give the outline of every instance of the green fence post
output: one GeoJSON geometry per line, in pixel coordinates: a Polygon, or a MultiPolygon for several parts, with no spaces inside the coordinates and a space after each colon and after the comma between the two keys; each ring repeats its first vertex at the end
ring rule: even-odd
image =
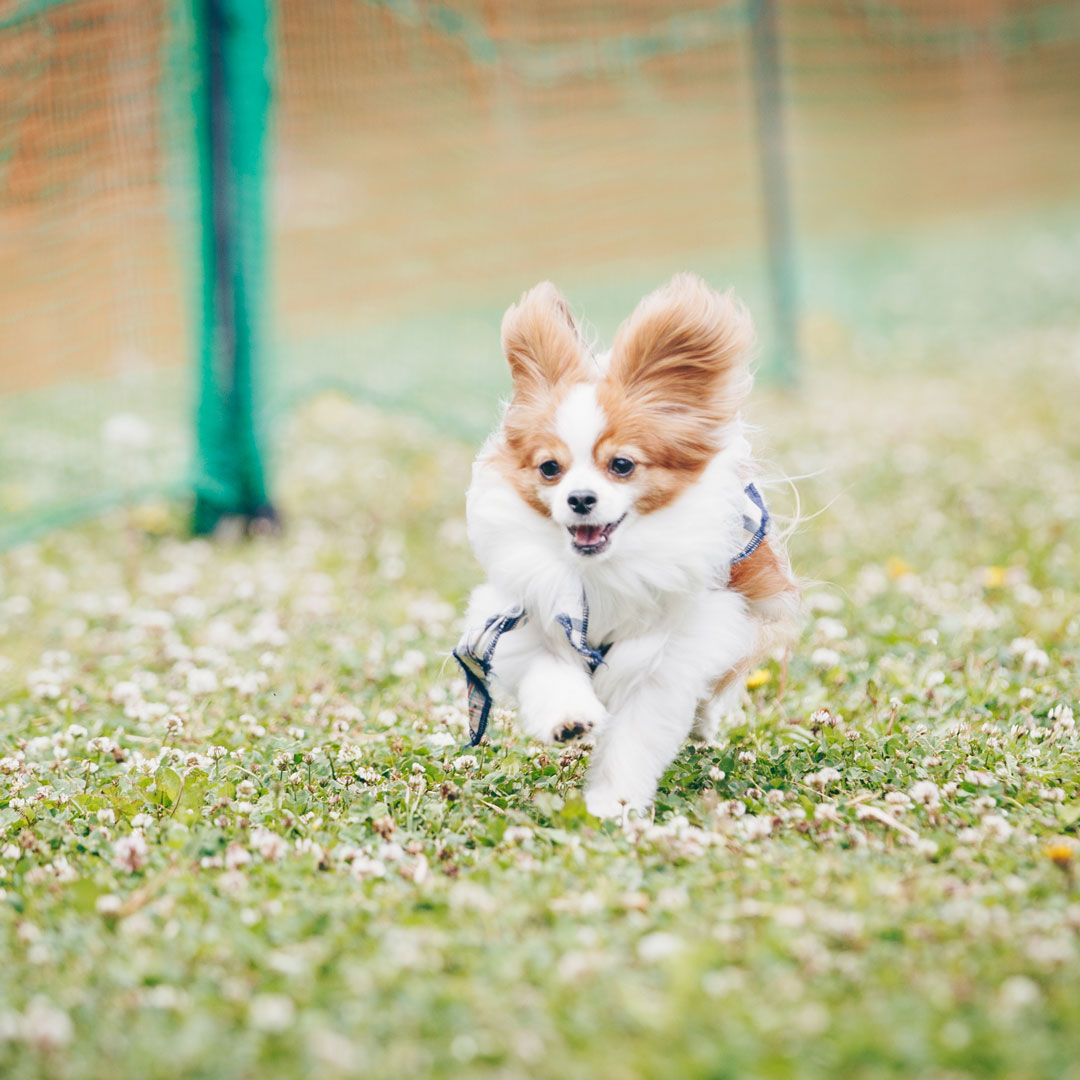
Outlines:
{"type": "Polygon", "coordinates": [[[269,108],[269,0],[193,0],[200,76],[195,101],[200,193],[200,324],[197,336],[199,384],[197,409],[194,532],[210,533],[224,516],[240,516],[249,527],[255,522],[276,523],[276,515],[268,496],[262,451],[260,401],[267,351],[265,320],[265,162],[269,108]]]}
{"type": "Polygon", "coordinates": [[[768,362],[779,381],[789,384],[796,382],[799,364],[797,275],[790,209],[790,196],[784,126],[776,0],[748,0],[754,86],[762,179],[769,280],[774,312],[775,344],[768,362]]]}

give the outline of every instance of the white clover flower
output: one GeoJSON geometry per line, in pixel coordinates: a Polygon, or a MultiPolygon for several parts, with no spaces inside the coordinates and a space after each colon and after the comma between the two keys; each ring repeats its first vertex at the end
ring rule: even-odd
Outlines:
{"type": "Polygon", "coordinates": [[[827,616],[824,616],[817,619],[815,623],[815,629],[821,636],[825,640],[840,640],[845,639],[848,635],[848,631],[845,625],[838,620],[827,616]]]}
{"type": "Polygon", "coordinates": [[[826,647],[821,647],[814,649],[811,655],[811,663],[820,668],[830,668],[838,665],[840,661],[840,655],[836,650],[826,647]]]}
{"type": "Polygon", "coordinates": [[[276,861],[285,855],[288,849],[287,842],[279,835],[261,826],[253,829],[251,833],[251,843],[260,854],[268,861],[276,861]]]}
{"type": "Polygon", "coordinates": [[[1028,940],[1026,950],[1028,957],[1037,964],[1043,967],[1049,967],[1070,964],[1075,961],[1077,950],[1071,936],[1062,933],[1054,936],[1036,934],[1028,940]]]}
{"type": "Polygon", "coordinates": [[[1056,731],[1063,732],[1073,731],[1075,728],[1074,712],[1070,706],[1063,704],[1058,704],[1049,710],[1048,717],[1056,731]]]}
{"type": "Polygon", "coordinates": [[[685,943],[682,938],[670,933],[662,931],[656,931],[643,936],[638,942],[636,951],[641,960],[648,963],[658,962],[680,953],[685,947],[685,943]]]}
{"type": "Polygon", "coordinates": [[[241,844],[234,842],[228,846],[225,853],[224,862],[226,869],[231,871],[236,870],[248,865],[252,861],[253,855],[241,844]]]}
{"type": "Polygon", "coordinates": [[[70,1042],[74,1033],[74,1026],[67,1013],[60,1009],[43,997],[35,997],[26,1008],[20,1025],[22,1037],[39,1051],[47,1052],[58,1048],[70,1042]]]}
{"type": "Polygon", "coordinates": [[[405,854],[404,848],[396,842],[388,842],[381,845],[377,853],[379,858],[385,862],[396,862],[401,860],[405,854]]]}
{"type": "Polygon", "coordinates": [[[96,815],[96,819],[99,824],[110,826],[114,824],[116,819],[114,810],[110,808],[102,808],[97,810],[96,815]]]}
{"type": "Polygon", "coordinates": [[[399,868],[399,874],[407,880],[411,880],[415,884],[420,885],[426,880],[429,874],[429,864],[425,855],[421,853],[416,855],[411,866],[404,865],[399,868]]]}
{"type": "Polygon", "coordinates": [[[152,438],[152,429],[146,420],[134,413],[122,412],[110,416],[102,426],[102,437],[104,442],[113,449],[119,451],[143,451],[150,445],[152,438]]]}
{"type": "Polygon", "coordinates": [[[133,681],[123,681],[116,684],[112,690],[110,696],[113,701],[119,703],[124,703],[131,700],[139,700],[142,696],[142,691],[139,685],[133,681]]]}
{"type": "Polygon", "coordinates": [[[940,804],[941,792],[937,784],[929,780],[923,780],[915,783],[910,789],[908,794],[913,802],[922,804],[930,808],[935,808],[940,804]]]}
{"type": "Polygon", "coordinates": [[[145,757],[137,751],[130,763],[132,770],[142,775],[148,776],[152,776],[157,772],[162,760],[158,757],[145,757]]]}
{"type": "Polygon", "coordinates": [[[747,841],[753,841],[769,835],[774,831],[774,816],[768,815],[745,814],[738,822],[736,829],[737,837],[747,841]]]}
{"type": "Polygon", "coordinates": [[[313,855],[317,862],[322,862],[325,856],[325,852],[322,846],[316,841],[308,837],[301,837],[295,843],[295,850],[298,855],[313,855]]]}
{"type": "Polygon", "coordinates": [[[404,678],[414,676],[422,671],[426,663],[426,655],[418,649],[409,649],[396,661],[391,666],[391,672],[395,677],[404,678]]]}
{"type": "Polygon", "coordinates": [[[349,864],[351,873],[356,879],[377,878],[382,878],[386,876],[386,866],[381,860],[361,855],[352,859],[349,864]]]}
{"type": "Polygon", "coordinates": [[[1025,670],[1033,671],[1040,674],[1046,672],[1050,663],[1050,659],[1047,653],[1043,650],[1039,648],[1032,648],[1025,653],[1022,658],[1022,665],[1025,670]]]}
{"type": "Polygon", "coordinates": [[[188,692],[194,696],[204,696],[216,692],[219,688],[218,678],[215,672],[208,668],[193,667],[187,672],[186,683],[188,692]]]}
{"type": "Polygon", "coordinates": [[[980,819],[984,832],[998,841],[1005,841],[1013,831],[1013,826],[1002,816],[998,814],[987,814],[980,819]]]}
{"type": "MultiPolygon", "coordinates": [[[[288,634],[281,628],[277,614],[272,611],[260,611],[254,618],[247,636],[250,643],[268,645],[272,647],[282,647],[289,641],[288,634]]],[[[275,657],[273,662],[277,662],[275,657]]]]}
{"type": "Polygon", "coordinates": [[[47,671],[32,672],[28,680],[30,692],[32,697],[39,700],[55,700],[61,697],[62,688],[55,673],[47,671]]]}
{"type": "Polygon", "coordinates": [[[819,771],[810,773],[804,776],[803,781],[809,786],[819,790],[824,790],[829,786],[837,782],[841,779],[841,774],[839,770],[831,766],[825,766],[819,771]]]}
{"type": "Polygon", "coordinates": [[[258,693],[266,684],[268,680],[264,672],[255,672],[230,675],[224,679],[224,685],[228,688],[233,689],[239,696],[250,697],[258,693]]]}
{"type": "Polygon", "coordinates": [[[1016,1012],[1034,1005],[1038,1003],[1042,996],[1041,989],[1035,981],[1023,975],[1013,975],[1003,981],[998,990],[998,1004],[1005,1012],[1016,1012]]]}
{"type": "Polygon", "coordinates": [[[95,909],[98,914],[105,916],[115,916],[119,914],[123,907],[123,902],[121,897],[114,894],[103,894],[98,897],[95,903],[95,909]]]}
{"type": "Polygon", "coordinates": [[[292,1026],[296,1015],[296,1008],[291,998],[283,994],[269,993],[260,993],[252,998],[249,1007],[249,1019],[253,1027],[267,1032],[281,1032],[292,1026]]]}
{"type": "Polygon", "coordinates": [[[131,874],[140,870],[147,864],[149,853],[148,846],[140,830],[133,830],[133,832],[116,840],[113,846],[113,862],[118,868],[126,870],[131,874]]]}
{"type": "Polygon", "coordinates": [[[452,768],[458,772],[471,771],[476,769],[479,763],[478,759],[475,755],[467,754],[458,756],[452,763],[452,768]]]}

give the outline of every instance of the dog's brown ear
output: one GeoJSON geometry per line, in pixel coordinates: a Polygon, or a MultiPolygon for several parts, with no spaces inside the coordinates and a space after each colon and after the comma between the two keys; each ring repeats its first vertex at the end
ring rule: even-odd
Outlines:
{"type": "Polygon", "coordinates": [[[553,385],[567,379],[573,379],[584,376],[584,348],[580,332],[565,299],[551,282],[542,282],[525,293],[519,303],[510,306],[503,317],[501,330],[502,344],[514,381],[515,389],[534,389],[543,384],[553,385]]]}
{"type": "Polygon", "coordinates": [[[679,274],[662,288],[645,297],[618,330],[613,346],[609,374],[625,395],[647,408],[652,407],[668,412],[688,410],[720,424],[735,417],[752,384],[747,355],[754,336],[749,314],[730,292],[718,293],[693,274],[679,274]]]}

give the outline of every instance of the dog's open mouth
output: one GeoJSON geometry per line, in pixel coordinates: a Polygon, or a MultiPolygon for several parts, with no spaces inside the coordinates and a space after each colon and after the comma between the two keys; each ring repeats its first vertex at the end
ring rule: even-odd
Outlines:
{"type": "Polygon", "coordinates": [[[587,524],[568,526],[574,550],[583,555],[593,555],[601,553],[609,546],[611,535],[626,516],[606,525],[587,524]]]}

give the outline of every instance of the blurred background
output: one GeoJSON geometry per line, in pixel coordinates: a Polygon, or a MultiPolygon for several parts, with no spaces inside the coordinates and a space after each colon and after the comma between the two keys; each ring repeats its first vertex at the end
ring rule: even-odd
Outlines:
{"type": "Polygon", "coordinates": [[[692,269],[746,297],[759,323],[761,376],[800,389],[821,370],[926,374],[978,362],[1004,338],[1075,332],[1080,318],[1080,5],[1073,0],[350,0],[0,0],[0,546],[118,503],[199,492],[207,528],[224,512],[256,513],[271,499],[274,453],[289,411],[321,390],[345,391],[380,409],[412,413],[451,437],[476,441],[492,425],[506,381],[496,333],[501,310],[537,279],[552,278],[604,338],[643,294],[677,270],[692,269]]]}

